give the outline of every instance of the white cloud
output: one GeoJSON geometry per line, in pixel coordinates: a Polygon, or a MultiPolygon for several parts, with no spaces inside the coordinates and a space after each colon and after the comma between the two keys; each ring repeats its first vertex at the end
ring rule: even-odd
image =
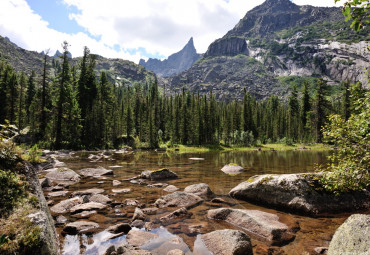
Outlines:
{"type": "MultiPolygon", "coordinates": [[[[139,50],[134,54],[129,54],[128,50],[143,48],[150,54],[169,55],[181,49],[192,35],[198,52],[205,52],[209,44],[216,39],[223,36],[228,30],[232,29],[248,10],[264,2],[264,0],[176,0],[137,0],[133,1],[117,0],[63,0],[64,4],[76,7],[80,13],[71,13],[70,18],[74,20],[90,34],[99,38],[98,40],[91,37],[86,33],[68,34],[60,32],[50,28],[48,22],[44,21],[39,15],[33,12],[25,0],[0,0],[0,35],[9,37],[13,42],[26,49],[40,51],[51,48],[52,52],[61,48],[62,41],[66,40],[71,44],[70,49],[73,56],[81,55],[83,46],[88,46],[93,53],[97,53],[106,57],[129,59],[137,62],[142,56],[139,50]],[[118,53],[113,49],[114,45],[119,45],[121,49],[118,53]]],[[[310,5],[325,6],[334,6],[334,0],[310,0],[310,5]]],[[[293,0],[294,3],[301,5],[308,4],[303,0],[293,0]]]]}

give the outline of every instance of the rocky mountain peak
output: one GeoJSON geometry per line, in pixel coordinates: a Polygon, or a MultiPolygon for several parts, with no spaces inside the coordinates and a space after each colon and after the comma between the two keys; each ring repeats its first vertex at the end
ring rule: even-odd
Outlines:
{"type": "Polygon", "coordinates": [[[141,59],[139,64],[145,67],[145,68],[154,72],[159,76],[166,77],[183,72],[184,71],[191,67],[194,62],[200,58],[200,54],[197,54],[194,44],[193,38],[192,36],[185,46],[180,51],[169,56],[168,59],[161,61],[157,59],[153,59],[151,58],[147,61],[141,59]]]}

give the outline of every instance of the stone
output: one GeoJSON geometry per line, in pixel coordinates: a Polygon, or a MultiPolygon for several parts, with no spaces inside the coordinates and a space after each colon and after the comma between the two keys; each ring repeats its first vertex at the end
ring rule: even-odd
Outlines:
{"type": "Polygon", "coordinates": [[[92,210],[90,211],[83,211],[79,213],[71,215],[72,217],[79,218],[88,218],[93,215],[97,214],[97,211],[96,210],[92,210]]]}
{"type": "Polygon", "coordinates": [[[143,228],[145,225],[144,221],[142,220],[135,220],[131,223],[131,227],[139,228],[143,228]]]}
{"type": "Polygon", "coordinates": [[[205,254],[230,255],[252,255],[252,245],[249,236],[242,231],[236,230],[224,229],[226,230],[219,230],[208,233],[197,237],[197,238],[194,244],[194,254],[198,255],[205,254]]]}
{"type": "Polygon", "coordinates": [[[106,208],[106,205],[104,204],[93,202],[87,202],[89,203],[81,204],[77,205],[73,207],[70,209],[70,213],[75,214],[73,213],[78,213],[84,211],[101,210],[106,208]]]}
{"type": "Polygon", "coordinates": [[[100,167],[98,168],[87,168],[79,170],[79,173],[84,176],[89,177],[98,177],[106,175],[113,175],[113,171],[112,170],[108,170],[104,168],[100,167]]]}
{"type": "Polygon", "coordinates": [[[185,207],[183,207],[175,211],[160,218],[160,220],[162,223],[163,224],[169,224],[169,223],[174,221],[175,220],[182,219],[185,217],[189,217],[193,214],[189,212],[188,211],[185,207]]]}
{"type": "Polygon", "coordinates": [[[168,185],[167,187],[163,189],[163,191],[170,192],[174,192],[180,189],[173,185],[168,185]]]}
{"type": "Polygon", "coordinates": [[[100,194],[95,194],[90,197],[87,199],[91,202],[95,202],[105,204],[111,203],[112,200],[108,197],[104,195],[100,194]]]}
{"type": "Polygon", "coordinates": [[[73,196],[81,196],[86,195],[90,196],[92,195],[104,193],[104,189],[92,188],[93,189],[82,190],[73,192],[72,195],[73,196]]]}
{"type": "Polygon", "coordinates": [[[139,205],[139,201],[130,199],[126,199],[123,203],[124,206],[135,206],[139,205]]]}
{"type": "Polygon", "coordinates": [[[52,181],[58,182],[62,182],[60,181],[75,183],[80,181],[80,175],[79,175],[74,171],[70,169],[66,168],[57,168],[59,169],[55,169],[47,173],[45,177],[52,181]]]}
{"type": "Polygon", "coordinates": [[[330,243],[328,250],[328,255],[344,254],[370,254],[370,215],[358,214],[353,214],[337,229],[330,243]]]}
{"type": "Polygon", "coordinates": [[[147,179],[153,181],[163,180],[176,179],[178,178],[177,174],[173,172],[168,169],[164,168],[165,169],[161,169],[150,171],[151,170],[144,171],[141,173],[140,178],[147,179]]]}
{"type": "Polygon", "coordinates": [[[68,191],[57,191],[55,192],[49,192],[47,195],[47,197],[53,198],[51,197],[58,197],[65,196],[70,192],[68,191]]]}
{"type": "Polygon", "coordinates": [[[82,203],[83,201],[81,197],[75,197],[65,200],[62,201],[55,205],[50,208],[51,213],[62,214],[69,212],[70,209],[75,206],[82,203]]]}
{"type": "Polygon", "coordinates": [[[200,161],[206,160],[203,158],[192,157],[194,158],[189,158],[189,160],[200,161]]]}
{"type": "Polygon", "coordinates": [[[145,213],[138,207],[136,207],[134,213],[132,220],[133,221],[137,220],[141,220],[145,221],[146,217],[145,213]]]}
{"type": "Polygon", "coordinates": [[[209,210],[207,214],[207,218],[218,220],[222,220],[227,222],[235,226],[243,229],[254,235],[259,238],[261,238],[265,241],[269,242],[272,245],[282,245],[287,243],[291,241],[295,238],[295,233],[289,229],[287,225],[280,222],[277,215],[256,210],[233,209],[227,208],[218,208],[220,209],[209,210]]]}
{"type": "Polygon", "coordinates": [[[131,229],[131,226],[127,223],[122,223],[118,224],[111,226],[105,230],[107,230],[107,231],[114,234],[123,233],[127,234],[131,229]]]}
{"type": "Polygon", "coordinates": [[[242,167],[237,165],[231,164],[227,164],[229,165],[226,165],[220,170],[227,174],[238,174],[243,172],[246,170],[242,167]]]}
{"type": "Polygon", "coordinates": [[[109,247],[104,254],[105,255],[110,255],[117,254],[116,251],[115,246],[113,245],[109,247]]]}
{"type": "Polygon", "coordinates": [[[112,185],[114,186],[118,186],[122,183],[121,182],[117,180],[113,180],[113,181],[112,185]]]}
{"type": "Polygon", "coordinates": [[[112,192],[120,194],[125,194],[131,192],[131,189],[129,188],[125,188],[121,189],[112,189],[112,192]]]}
{"type": "Polygon", "coordinates": [[[328,248],[329,247],[317,247],[313,250],[317,253],[315,254],[327,254],[328,248]]]}
{"type": "Polygon", "coordinates": [[[64,216],[62,215],[58,215],[60,216],[57,216],[56,220],[56,224],[58,225],[62,225],[68,222],[68,219],[64,216]]]}
{"type": "Polygon", "coordinates": [[[157,234],[143,231],[135,230],[131,229],[133,230],[130,230],[126,237],[128,244],[139,247],[142,246],[147,243],[151,240],[159,237],[159,235],[157,234]]]}
{"type": "Polygon", "coordinates": [[[195,184],[188,186],[184,189],[184,192],[191,193],[199,196],[203,198],[213,197],[214,195],[214,194],[208,185],[209,184],[202,183],[198,183],[200,184],[195,184]]]}
{"type": "Polygon", "coordinates": [[[156,215],[156,214],[158,210],[159,209],[155,207],[151,207],[149,208],[143,208],[142,211],[147,215],[156,215]]]}
{"type": "Polygon", "coordinates": [[[52,186],[52,182],[51,181],[49,178],[42,178],[44,179],[40,179],[39,181],[42,188],[47,188],[52,186]]]}
{"type": "Polygon", "coordinates": [[[284,210],[302,213],[315,216],[330,213],[341,213],[345,211],[352,211],[370,209],[370,191],[366,190],[355,192],[342,193],[338,195],[326,192],[321,192],[316,190],[311,179],[319,174],[308,173],[304,174],[260,175],[252,177],[247,181],[241,183],[230,191],[229,195],[234,198],[240,199],[249,202],[254,202],[276,207],[284,210]]]}
{"type": "Polygon", "coordinates": [[[74,234],[81,233],[87,233],[92,232],[99,227],[99,224],[95,223],[96,222],[84,221],[74,221],[76,222],[68,223],[68,224],[64,226],[63,231],[66,233],[74,235],[74,234]]]}
{"type": "Polygon", "coordinates": [[[185,253],[181,250],[177,249],[173,249],[175,250],[172,250],[166,253],[168,254],[165,255],[185,255],[185,253]]]}
{"type": "Polygon", "coordinates": [[[167,207],[182,207],[191,208],[196,206],[202,203],[203,199],[198,196],[194,194],[183,192],[178,191],[164,196],[156,200],[155,205],[156,206],[160,208],[167,207]]]}
{"type": "Polygon", "coordinates": [[[156,184],[151,184],[147,185],[148,187],[153,188],[159,188],[166,187],[169,185],[166,183],[154,183],[156,184]]]}

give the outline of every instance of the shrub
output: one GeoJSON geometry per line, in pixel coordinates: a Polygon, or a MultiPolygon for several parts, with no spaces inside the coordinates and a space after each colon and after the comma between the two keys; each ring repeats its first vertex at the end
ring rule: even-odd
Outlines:
{"type": "Polygon", "coordinates": [[[6,170],[0,170],[0,214],[2,214],[13,208],[20,200],[26,196],[25,184],[20,179],[16,174],[10,171],[6,170]]]}

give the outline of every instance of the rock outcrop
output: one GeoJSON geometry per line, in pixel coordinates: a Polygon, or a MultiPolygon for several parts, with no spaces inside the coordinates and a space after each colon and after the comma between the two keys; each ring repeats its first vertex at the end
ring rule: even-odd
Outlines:
{"type": "Polygon", "coordinates": [[[370,215],[354,214],[347,219],[336,231],[330,243],[327,255],[346,254],[370,254],[370,215]]]}
{"type": "Polygon", "coordinates": [[[263,175],[251,177],[248,181],[241,183],[229,192],[231,197],[247,201],[260,203],[264,205],[276,207],[288,211],[292,211],[310,215],[318,215],[330,213],[338,213],[346,211],[353,211],[366,209],[370,209],[370,192],[366,190],[359,192],[342,193],[338,196],[331,193],[316,190],[312,178],[316,174],[285,174],[281,175],[263,175]]]}

